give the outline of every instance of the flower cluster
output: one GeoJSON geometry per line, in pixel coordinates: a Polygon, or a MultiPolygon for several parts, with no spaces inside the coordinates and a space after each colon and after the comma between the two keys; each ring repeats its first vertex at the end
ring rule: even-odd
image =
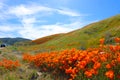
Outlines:
{"type": "Polygon", "coordinates": [[[4,60],[3,58],[0,62],[0,66],[10,70],[17,68],[19,65],[20,67],[20,64],[18,60],[14,61],[10,60],[4,58],[4,60]]]}
{"type": "Polygon", "coordinates": [[[103,80],[109,80],[107,79],[114,80],[119,80],[120,78],[120,69],[119,71],[120,65],[120,47],[119,42],[120,44],[120,38],[115,38],[115,40],[117,44],[115,45],[104,45],[104,38],[100,39],[100,47],[98,48],[90,48],[86,50],[79,50],[75,49],[52,52],[48,52],[40,53],[34,55],[26,54],[23,55],[23,59],[29,61],[31,63],[32,63],[42,71],[47,72],[53,73],[55,75],[61,74],[63,75],[70,80],[78,79],[83,80],[87,80],[85,79],[90,78],[92,80],[98,80],[96,79],[103,80]]]}

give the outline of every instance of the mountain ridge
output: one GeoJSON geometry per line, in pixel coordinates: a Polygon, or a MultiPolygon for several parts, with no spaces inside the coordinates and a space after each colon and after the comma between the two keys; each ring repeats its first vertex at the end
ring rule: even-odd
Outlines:
{"type": "Polygon", "coordinates": [[[3,38],[0,38],[1,43],[6,43],[4,44],[12,45],[16,43],[17,42],[19,42],[30,41],[32,40],[28,39],[19,37],[14,38],[7,37],[3,38]]]}

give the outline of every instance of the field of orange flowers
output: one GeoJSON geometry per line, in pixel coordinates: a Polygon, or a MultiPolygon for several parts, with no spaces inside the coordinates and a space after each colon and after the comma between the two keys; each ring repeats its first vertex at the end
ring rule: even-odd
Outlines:
{"type": "Polygon", "coordinates": [[[59,51],[49,52],[39,53],[34,55],[28,54],[24,54],[23,56],[23,60],[25,60],[29,62],[36,67],[40,69],[41,73],[42,72],[50,73],[53,77],[54,75],[54,80],[58,80],[60,76],[65,78],[59,80],[65,80],[63,79],[70,80],[120,80],[120,38],[115,38],[115,42],[117,42],[113,45],[104,45],[104,43],[105,39],[103,38],[101,39],[100,40],[100,47],[98,48],[91,48],[84,50],[79,50],[75,49],[59,51]]]}
{"type": "Polygon", "coordinates": [[[17,60],[15,61],[9,60],[5,58],[1,60],[0,63],[0,67],[4,67],[6,69],[12,70],[20,66],[19,60],[18,62],[17,60]]]}

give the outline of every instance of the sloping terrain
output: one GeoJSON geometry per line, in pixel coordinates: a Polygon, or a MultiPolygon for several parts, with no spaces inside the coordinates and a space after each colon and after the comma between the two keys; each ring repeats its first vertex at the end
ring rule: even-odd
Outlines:
{"type": "MultiPolygon", "coordinates": [[[[120,15],[117,15],[112,17],[98,22],[92,23],[82,28],[65,34],[61,34],[53,35],[45,37],[35,40],[32,41],[35,43],[37,43],[37,45],[33,45],[28,47],[25,47],[26,50],[44,50],[42,49],[47,50],[59,50],[63,49],[70,48],[85,49],[89,47],[94,47],[98,46],[99,42],[96,42],[101,38],[106,38],[105,44],[106,42],[106,44],[111,43],[113,42],[113,38],[117,36],[118,37],[120,37],[120,15]]],[[[21,49],[24,50],[24,48],[21,49]]]]}
{"type": "Polygon", "coordinates": [[[46,42],[60,37],[64,35],[62,33],[60,34],[56,34],[48,36],[43,37],[32,41],[32,42],[37,44],[41,44],[46,42]]]}

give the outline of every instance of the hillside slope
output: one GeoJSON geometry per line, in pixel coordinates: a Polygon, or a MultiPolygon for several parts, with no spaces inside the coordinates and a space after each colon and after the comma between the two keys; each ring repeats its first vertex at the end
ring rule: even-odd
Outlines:
{"type": "Polygon", "coordinates": [[[116,37],[120,37],[120,15],[115,15],[117,16],[114,16],[110,18],[97,22],[90,24],[80,29],[64,34],[60,35],[57,35],[57,39],[56,37],[55,39],[53,35],[46,37],[38,39],[33,41],[35,43],[37,43],[37,45],[33,45],[33,46],[26,47],[27,50],[33,50],[31,49],[38,50],[59,50],[68,48],[72,48],[83,49],[90,47],[94,47],[98,46],[99,42],[96,42],[101,38],[106,38],[106,39],[105,43],[107,44],[108,43],[112,43],[115,36],[116,37]],[[53,38],[50,38],[51,37],[53,38]]]}
{"type": "Polygon", "coordinates": [[[42,44],[48,41],[59,38],[64,35],[62,34],[62,32],[61,34],[56,34],[48,36],[43,37],[32,41],[34,43],[38,44],[42,44]]]}

